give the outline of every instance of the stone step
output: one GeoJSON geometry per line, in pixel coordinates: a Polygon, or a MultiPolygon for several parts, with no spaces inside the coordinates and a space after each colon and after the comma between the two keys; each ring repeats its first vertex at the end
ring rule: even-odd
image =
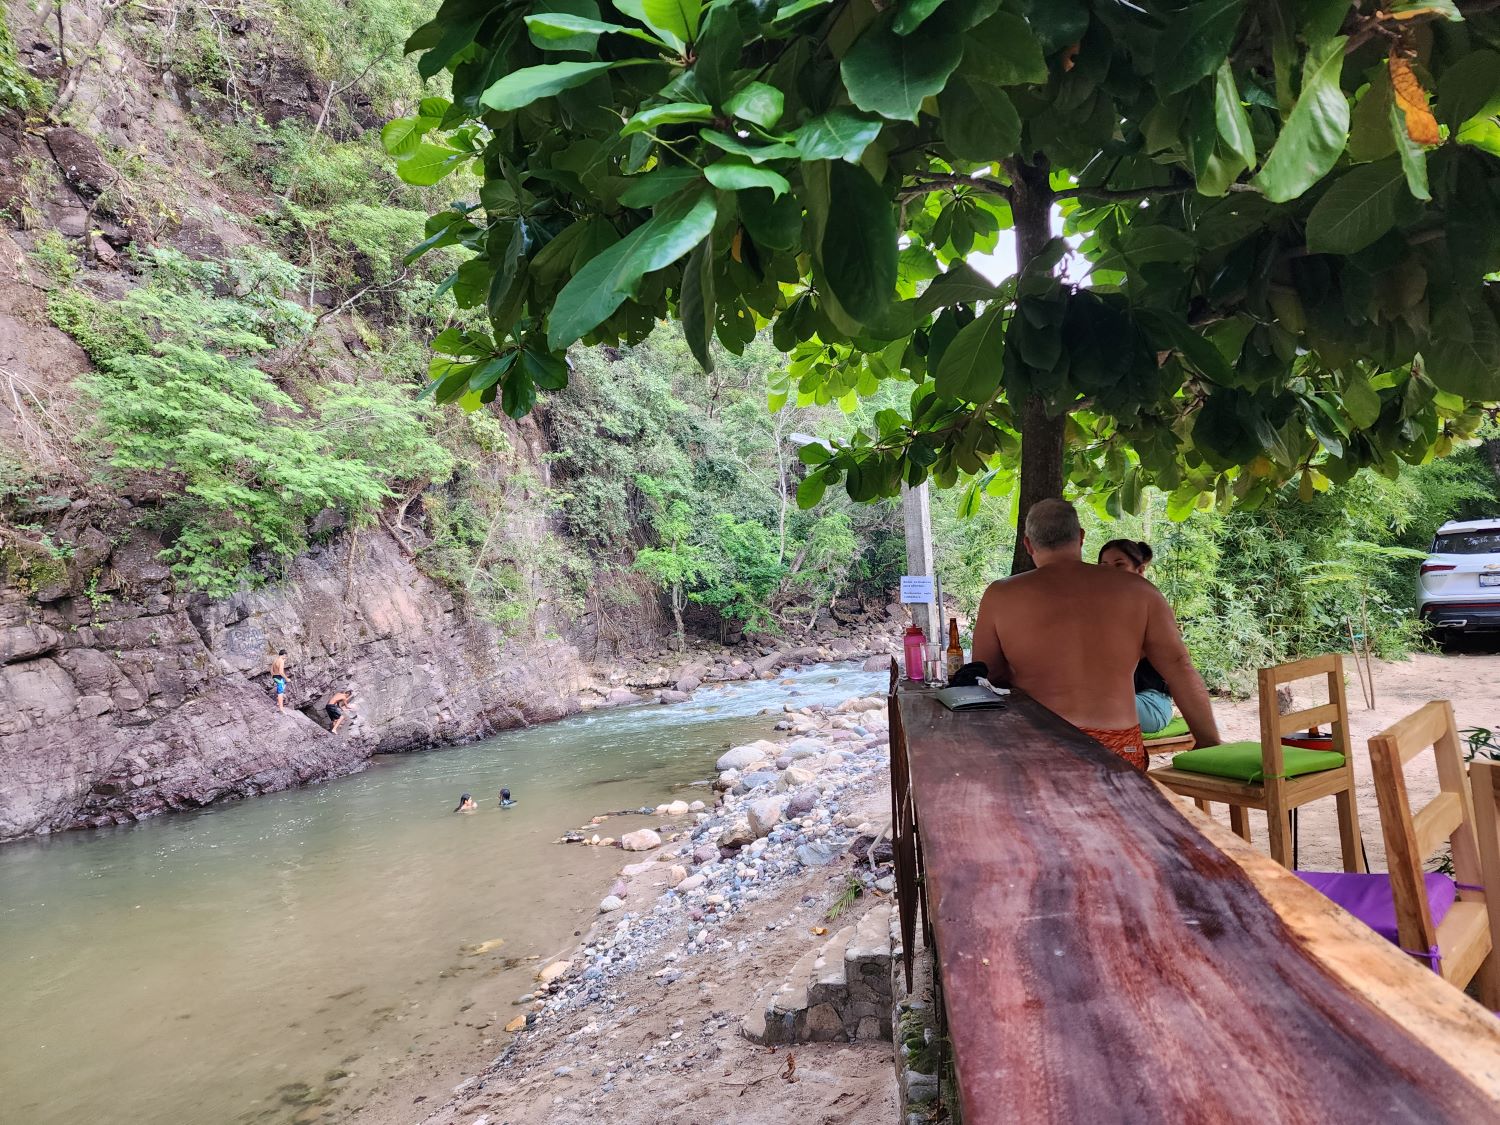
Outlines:
{"type": "Polygon", "coordinates": [[[813,975],[808,994],[809,1007],[822,1003],[839,1003],[847,989],[847,975],[846,950],[854,936],[855,926],[849,925],[836,932],[821,948],[813,966],[813,975]]]}
{"type": "Polygon", "coordinates": [[[796,1042],[798,1034],[805,1026],[808,1007],[808,991],[812,981],[813,967],[819,952],[818,947],[805,951],[794,964],[784,981],[772,996],[765,1010],[765,1034],[761,1041],[769,1045],[796,1042]]]}
{"type": "Polygon", "coordinates": [[[859,920],[840,929],[820,946],[803,952],[768,1000],[758,993],[741,1025],[741,1034],[754,1042],[774,1044],[890,1037],[892,1000],[891,980],[892,938],[892,913],[889,903],[881,903],[867,911],[859,920]]]}

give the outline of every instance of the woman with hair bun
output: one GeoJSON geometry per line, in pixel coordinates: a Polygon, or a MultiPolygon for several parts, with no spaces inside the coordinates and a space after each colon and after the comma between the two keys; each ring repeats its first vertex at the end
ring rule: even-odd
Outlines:
{"type": "MultiPolygon", "coordinates": [[[[1137,711],[1142,731],[1149,735],[1166,727],[1172,719],[1173,705],[1166,682],[1144,657],[1137,666],[1134,677],[1137,711]]],[[[1108,541],[1101,549],[1098,558],[1099,565],[1115,567],[1143,576],[1153,557],[1153,550],[1147,542],[1122,539],[1108,541]]]]}

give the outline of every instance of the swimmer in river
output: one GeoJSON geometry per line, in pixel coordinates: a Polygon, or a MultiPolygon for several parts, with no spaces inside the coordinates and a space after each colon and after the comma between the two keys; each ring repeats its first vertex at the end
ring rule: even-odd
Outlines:
{"type": "Polygon", "coordinates": [[[478,807],[468,792],[462,794],[458,806],[452,811],[470,813],[476,811],[478,807]]]}
{"type": "Polygon", "coordinates": [[[499,807],[505,809],[513,807],[517,802],[511,797],[509,788],[502,788],[499,795],[499,807]]]}
{"type": "Polygon", "coordinates": [[[284,713],[284,706],[287,683],[286,674],[286,650],[282,649],[270,662],[270,672],[278,711],[284,713]]]}

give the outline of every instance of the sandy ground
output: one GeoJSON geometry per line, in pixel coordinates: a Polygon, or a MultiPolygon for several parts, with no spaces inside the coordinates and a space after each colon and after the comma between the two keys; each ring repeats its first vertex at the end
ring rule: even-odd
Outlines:
{"type": "MultiPolygon", "coordinates": [[[[1352,659],[1345,657],[1352,746],[1354,750],[1360,825],[1371,869],[1385,870],[1385,851],[1375,793],[1369,767],[1368,738],[1433,699],[1451,700],[1459,727],[1500,728],[1500,642],[1464,642],[1460,648],[1443,654],[1419,654],[1401,662],[1376,662],[1373,666],[1376,708],[1367,710],[1352,659]]],[[[1319,870],[1341,870],[1334,799],[1330,798],[1303,806],[1299,813],[1300,867],[1319,870]]],[[[1225,740],[1259,739],[1259,718],[1255,699],[1236,703],[1216,701],[1215,710],[1225,740]]],[[[1423,754],[1407,764],[1407,782],[1413,807],[1421,807],[1438,789],[1432,754],[1423,754]]],[[[1262,849],[1267,846],[1264,814],[1250,813],[1253,842],[1262,849]]],[[[1325,700],[1314,695],[1316,681],[1308,681],[1298,689],[1297,707],[1307,707],[1325,700]]],[[[1215,817],[1228,823],[1224,806],[1215,806],[1215,817]]]]}

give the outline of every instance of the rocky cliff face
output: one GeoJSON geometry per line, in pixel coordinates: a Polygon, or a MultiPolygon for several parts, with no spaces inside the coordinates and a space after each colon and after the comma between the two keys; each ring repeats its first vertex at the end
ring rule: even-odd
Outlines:
{"type": "Polygon", "coordinates": [[[0,595],[0,839],[73,827],[103,825],[338,776],[359,769],[371,754],[471,739],[531,722],[554,719],[579,706],[574,694],[587,679],[572,647],[560,641],[519,644],[463,614],[447,593],[422,576],[385,533],[344,540],[300,559],[286,586],[220,602],[174,593],[148,539],[133,537],[117,550],[105,548],[93,599],[65,585],[39,591],[47,602],[10,587],[0,595]],[[331,691],[353,686],[356,711],[337,736],[329,732],[323,705],[331,691]],[[289,688],[285,714],[277,713],[266,668],[278,648],[288,650],[289,688]]]}

